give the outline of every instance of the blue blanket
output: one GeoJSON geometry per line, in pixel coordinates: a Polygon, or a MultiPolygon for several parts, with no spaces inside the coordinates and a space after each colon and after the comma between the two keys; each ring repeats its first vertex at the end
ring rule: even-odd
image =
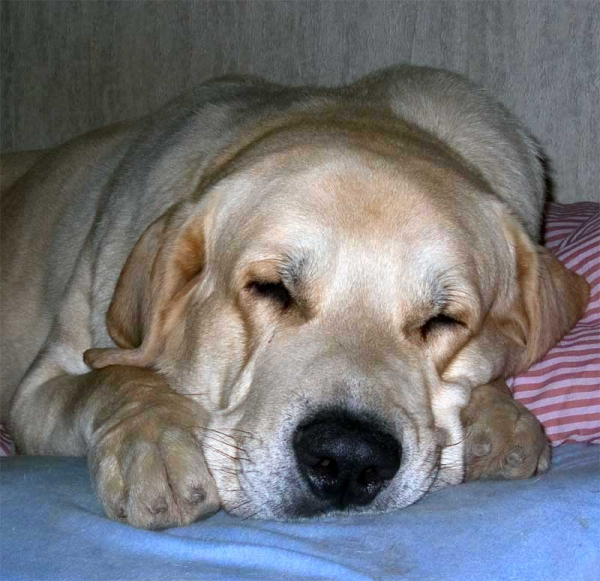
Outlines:
{"type": "Polygon", "coordinates": [[[432,494],[415,505],[392,514],[341,518],[328,518],[302,523],[280,523],[238,520],[221,513],[208,520],[186,527],[158,532],[138,530],[105,519],[94,496],[84,459],[15,457],[0,460],[0,532],[1,552],[0,577],[4,580],[161,580],[319,580],[435,580],[598,581],[600,577],[600,447],[568,444],[555,451],[554,468],[545,476],[518,482],[478,482],[445,489],[432,494]]]}

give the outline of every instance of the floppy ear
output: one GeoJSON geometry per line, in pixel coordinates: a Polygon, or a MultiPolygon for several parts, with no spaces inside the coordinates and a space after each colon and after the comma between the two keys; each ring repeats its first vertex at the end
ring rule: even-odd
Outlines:
{"type": "Polygon", "coordinates": [[[590,287],[585,279],[567,269],[549,250],[534,243],[515,219],[509,216],[504,223],[507,238],[513,248],[516,262],[513,293],[509,300],[499,301],[506,304],[496,305],[488,315],[480,332],[461,349],[442,374],[442,379],[451,383],[465,381],[473,387],[484,384],[500,377],[507,377],[521,373],[544,356],[575,324],[584,314],[589,298],[590,287]]]}
{"type": "Polygon", "coordinates": [[[123,267],[107,315],[107,325],[109,333],[120,349],[91,349],[85,352],[84,359],[91,368],[100,368],[110,365],[129,365],[143,367],[151,366],[160,354],[165,334],[173,323],[178,308],[198,280],[204,265],[204,232],[202,216],[192,212],[190,204],[184,203],[174,207],[149,226],[136,244],[123,267]]]}

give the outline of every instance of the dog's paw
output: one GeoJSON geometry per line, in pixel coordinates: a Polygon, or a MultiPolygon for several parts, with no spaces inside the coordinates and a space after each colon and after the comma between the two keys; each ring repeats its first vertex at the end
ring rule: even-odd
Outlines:
{"type": "Polygon", "coordinates": [[[536,417],[521,404],[513,399],[507,387],[497,382],[475,389],[467,407],[463,410],[462,419],[465,432],[465,480],[486,479],[523,479],[548,470],[550,466],[550,447],[541,425],[536,417]]]}
{"type": "Polygon", "coordinates": [[[131,404],[127,410],[118,410],[123,419],[112,420],[100,430],[90,450],[88,459],[97,492],[106,513],[110,518],[142,528],[157,529],[188,524],[216,512],[219,507],[219,497],[215,484],[207,466],[200,443],[191,427],[198,423],[198,418],[190,412],[192,402],[186,401],[185,406],[162,402],[152,405],[145,401],[131,404]]]}

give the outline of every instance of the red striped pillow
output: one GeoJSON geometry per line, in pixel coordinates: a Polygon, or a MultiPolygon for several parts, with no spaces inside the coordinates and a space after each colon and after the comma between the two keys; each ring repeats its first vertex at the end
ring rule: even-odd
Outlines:
{"type": "Polygon", "coordinates": [[[600,443],[600,204],[587,202],[568,205],[550,204],[546,219],[546,244],[568,268],[586,277],[592,288],[590,301],[586,313],[571,332],[540,361],[529,369],[526,373],[515,378],[510,382],[515,398],[525,405],[540,419],[552,444],[556,445],[566,442],[587,442],[600,443]]]}
{"type": "Polygon", "coordinates": [[[9,435],[4,425],[0,422],[0,457],[5,456],[9,456],[14,454],[14,446],[12,440],[9,435]]]}
{"type": "MultiPolygon", "coordinates": [[[[584,317],[576,326],[546,357],[523,374],[509,381],[515,397],[539,417],[553,445],[578,441],[600,443],[600,204],[587,202],[568,205],[551,204],[548,210],[546,224],[546,244],[568,268],[586,277],[592,288],[590,304],[584,317]]],[[[14,451],[10,437],[0,423],[0,456],[11,455],[14,451]]]]}

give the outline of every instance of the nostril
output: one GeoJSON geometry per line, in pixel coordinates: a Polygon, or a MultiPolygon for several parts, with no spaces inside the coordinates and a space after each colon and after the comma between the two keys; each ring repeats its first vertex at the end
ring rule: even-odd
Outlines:
{"type": "Polygon", "coordinates": [[[311,464],[306,464],[306,468],[310,474],[323,479],[333,479],[337,477],[338,473],[338,465],[334,459],[325,457],[326,458],[318,458],[317,461],[311,464]]]}
{"type": "Polygon", "coordinates": [[[332,476],[337,473],[337,464],[334,459],[328,458],[322,458],[319,462],[315,468],[316,471],[323,475],[332,476]]]}
{"type": "Polygon", "coordinates": [[[365,486],[370,486],[379,484],[382,480],[379,475],[375,467],[369,467],[361,473],[358,479],[359,483],[365,486]]]}

